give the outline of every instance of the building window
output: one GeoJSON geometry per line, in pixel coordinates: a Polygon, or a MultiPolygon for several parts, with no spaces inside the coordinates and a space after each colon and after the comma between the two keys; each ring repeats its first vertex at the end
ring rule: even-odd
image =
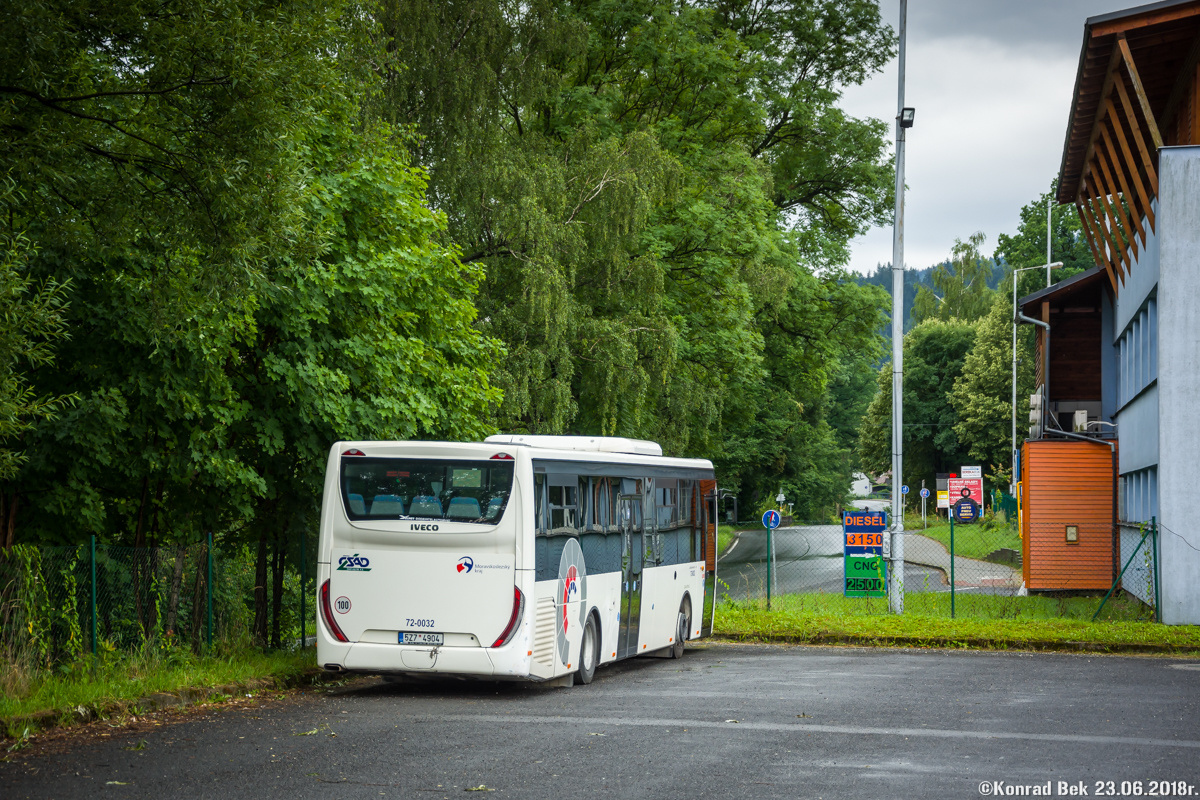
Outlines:
{"type": "Polygon", "coordinates": [[[1127,473],[1123,476],[1122,487],[1123,522],[1145,522],[1158,515],[1158,494],[1157,465],[1127,473]]]}
{"type": "Polygon", "coordinates": [[[1157,380],[1157,298],[1151,297],[1133,318],[1116,343],[1118,362],[1118,406],[1123,406],[1134,399],[1138,394],[1157,380]]]}

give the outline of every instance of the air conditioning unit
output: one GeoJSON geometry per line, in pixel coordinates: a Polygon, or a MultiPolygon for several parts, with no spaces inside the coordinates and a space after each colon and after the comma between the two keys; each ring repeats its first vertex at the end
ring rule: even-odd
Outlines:
{"type": "Polygon", "coordinates": [[[1084,433],[1087,431],[1088,419],[1088,414],[1086,409],[1079,409],[1074,411],[1073,422],[1073,431],[1077,433],[1084,433]]]}

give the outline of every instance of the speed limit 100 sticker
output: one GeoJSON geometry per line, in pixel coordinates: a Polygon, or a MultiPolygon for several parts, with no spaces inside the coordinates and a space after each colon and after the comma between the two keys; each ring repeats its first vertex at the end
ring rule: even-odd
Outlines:
{"type": "Polygon", "coordinates": [[[346,596],[340,596],[334,602],[334,608],[338,613],[343,614],[347,613],[351,608],[351,602],[346,596]]]}

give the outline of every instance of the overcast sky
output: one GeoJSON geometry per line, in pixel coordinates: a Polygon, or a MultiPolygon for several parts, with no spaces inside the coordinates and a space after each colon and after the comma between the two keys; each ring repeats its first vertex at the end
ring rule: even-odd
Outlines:
{"type": "MultiPolygon", "coordinates": [[[[954,241],[981,230],[987,236],[984,252],[990,256],[999,233],[1015,233],[1021,207],[1047,190],[1059,167],[1086,18],[1142,4],[1134,0],[908,0],[906,105],[916,108],[915,125],[907,132],[905,263],[919,269],[945,260],[954,241]]],[[[854,116],[894,120],[897,97],[896,60],[863,86],[847,89],[841,106],[854,116]]],[[[872,271],[878,263],[891,263],[893,233],[890,227],[875,229],[853,242],[850,268],[863,272],[872,271]]],[[[880,0],[883,19],[898,31],[899,0],[880,0]]]]}

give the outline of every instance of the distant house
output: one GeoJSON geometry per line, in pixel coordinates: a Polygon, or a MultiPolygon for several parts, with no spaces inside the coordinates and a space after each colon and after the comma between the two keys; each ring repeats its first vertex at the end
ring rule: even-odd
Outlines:
{"type": "Polygon", "coordinates": [[[851,488],[851,495],[858,497],[865,497],[871,494],[872,490],[872,485],[870,480],[866,474],[862,473],[854,473],[851,488]]]}
{"type": "Polygon", "coordinates": [[[1142,537],[1138,530],[1123,524],[1158,520],[1162,529],[1154,559],[1137,558],[1122,587],[1152,603],[1156,589],[1162,621],[1174,624],[1200,624],[1200,528],[1193,517],[1197,494],[1192,477],[1200,472],[1200,379],[1200,0],[1169,0],[1087,19],[1059,177],[1058,203],[1075,205],[1097,267],[1020,300],[1020,311],[1038,325],[1037,381],[1044,393],[1045,415],[1021,449],[1025,571],[1028,588],[1086,588],[1113,581],[1142,537]]]}

